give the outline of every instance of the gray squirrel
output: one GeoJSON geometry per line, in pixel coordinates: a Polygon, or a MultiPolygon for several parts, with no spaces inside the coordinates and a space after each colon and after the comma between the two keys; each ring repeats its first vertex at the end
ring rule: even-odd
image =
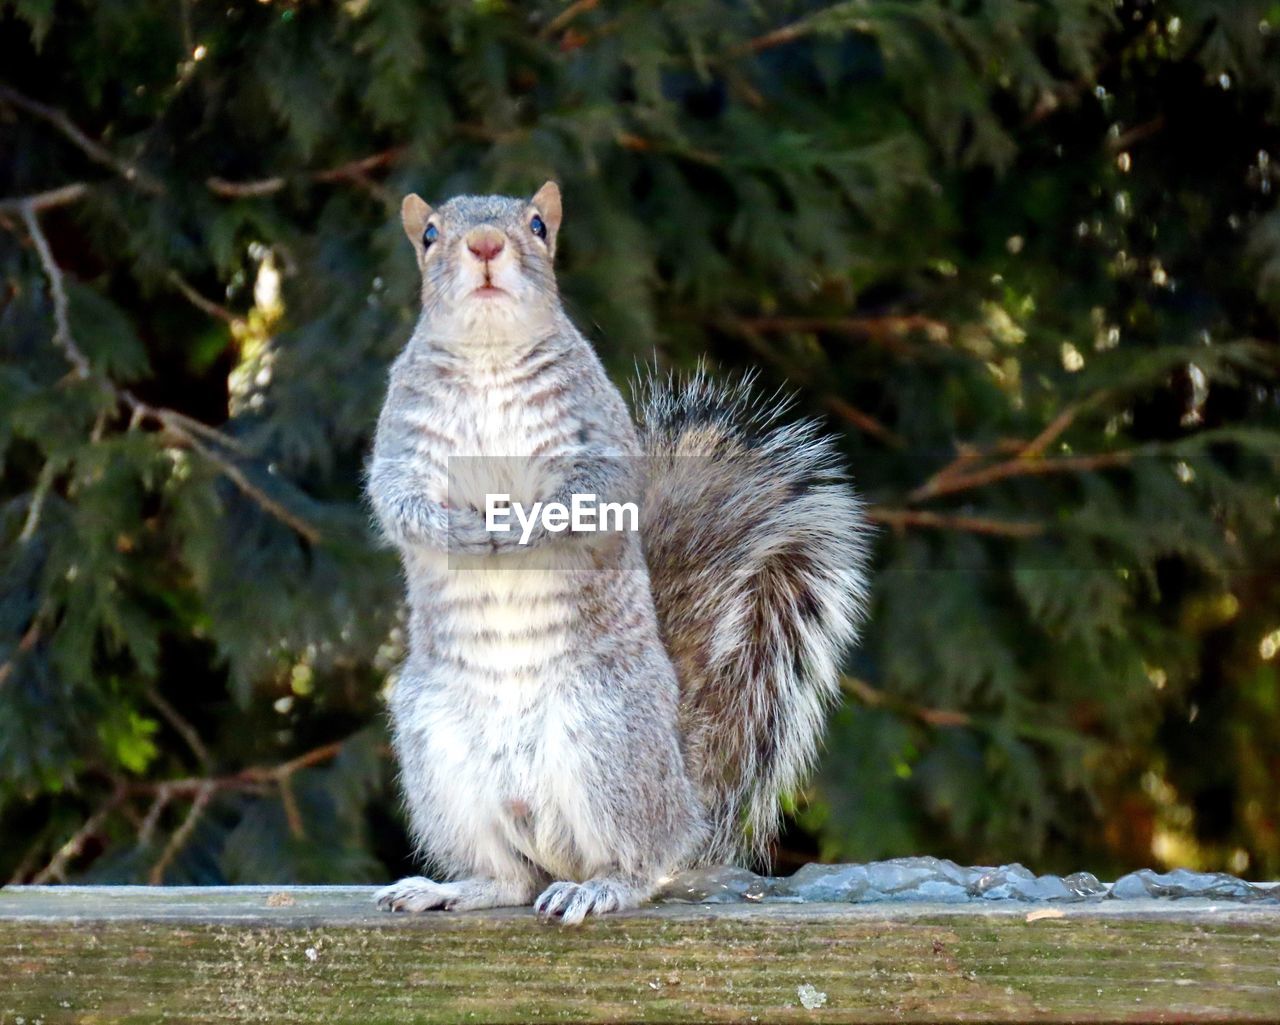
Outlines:
{"type": "Polygon", "coordinates": [[[383,888],[374,899],[385,910],[472,909],[532,903],[538,914],[568,923],[641,904],[679,869],[763,854],[780,826],[779,797],[799,785],[814,759],[826,713],[837,697],[840,664],[865,612],[869,528],[832,443],[812,422],[783,423],[784,404],[758,397],[749,382],[724,387],[701,372],[684,382],[652,375],[637,391],[638,426],[592,349],[563,311],[552,266],[562,210],[559,186],[549,181],[531,198],[459,196],[434,209],[414,194],[403,200],[402,221],[422,272],[422,316],[393,366],[368,469],[367,492],[383,533],[402,555],[409,607],[408,654],[389,699],[395,751],[416,845],[445,878],[410,877],[383,888]],[[641,498],[640,530],[602,534],[547,526],[501,532],[486,523],[485,491],[498,486],[520,500],[641,498]]]}

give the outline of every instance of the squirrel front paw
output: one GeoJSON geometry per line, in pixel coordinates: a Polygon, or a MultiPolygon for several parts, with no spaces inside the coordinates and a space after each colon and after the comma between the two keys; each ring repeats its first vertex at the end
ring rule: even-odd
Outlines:
{"type": "Polygon", "coordinates": [[[600,915],[637,906],[642,898],[635,887],[619,880],[604,878],[579,883],[563,881],[553,883],[538,897],[533,906],[536,913],[546,920],[558,917],[563,925],[571,926],[581,924],[588,915],[600,915]]]}
{"type": "Polygon", "coordinates": [[[491,554],[496,548],[494,537],[486,528],[484,520],[480,514],[473,509],[450,509],[448,513],[446,542],[449,554],[466,555],[480,555],[491,554]]]}
{"type": "Polygon", "coordinates": [[[470,879],[453,882],[437,882],[421,876],[406,878],[381,889],[374,894],[374,900],[379,909],[387,911],[419,912],[433,910],[462,911],[522,904],[527,898],[527,891],[524,887],[504,884],[494,880],[470,879]]]}

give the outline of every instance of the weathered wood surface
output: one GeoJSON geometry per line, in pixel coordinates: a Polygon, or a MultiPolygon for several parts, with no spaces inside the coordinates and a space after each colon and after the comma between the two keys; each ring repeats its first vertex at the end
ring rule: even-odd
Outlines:
{"type": "Polygon", "coordinates": [[[1131,901],[1054,907],[1061,917],[1027,918],[1046,908],[1004,903],[963,906],[930,904],[713,906],[667,905],[598,920],[574,931],[542,923],[524,910],[462,914],[390,915],[373,910],[368,888],[22,888],[0,889],[0,1025],[117,1022],[397,1023],[550,1021],[1155,1022],[1280,1022],[1280,906],[1213,905],[1203,901],[1131,901]]]}

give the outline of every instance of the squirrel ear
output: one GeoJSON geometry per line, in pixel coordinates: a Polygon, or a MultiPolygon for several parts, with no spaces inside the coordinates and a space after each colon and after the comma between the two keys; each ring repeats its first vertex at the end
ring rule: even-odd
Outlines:
{"type": "Polygon", "coordinates": [[[416,194],[409,194],[404,198],[401,208],[401,219],[404,230],[411,243],[420,251],[422,247],[422,237],[426,227],[426,223],[432,212],[432,207],[416,194]]]}
{"type": "Polygon", "coordinates": [[[554,255],[556,236],[561,223],[562,215],[562,207],[560,190],[558,184],[554,181],[547,181],[535,194],[531,201],[546,225],[547,229],[547,245],[554,255]]]}

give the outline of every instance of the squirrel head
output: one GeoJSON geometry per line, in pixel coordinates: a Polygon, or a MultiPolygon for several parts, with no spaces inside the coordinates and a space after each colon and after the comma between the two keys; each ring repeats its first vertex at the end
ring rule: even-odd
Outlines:
{"type": "Polygon", "coordinates": [[[413,246],[422,275],[423,314],[443,330],[453,327],[468,335],[475,330],[528,329],[540,318],[549,318],[560,308],[552,261],[561,217],[561,199],[558,185],[550,180],[530,199],[496,196],[457,196],[434,209],[414,193],[404,197],[401,210],[402,225],[413,246]]]}

